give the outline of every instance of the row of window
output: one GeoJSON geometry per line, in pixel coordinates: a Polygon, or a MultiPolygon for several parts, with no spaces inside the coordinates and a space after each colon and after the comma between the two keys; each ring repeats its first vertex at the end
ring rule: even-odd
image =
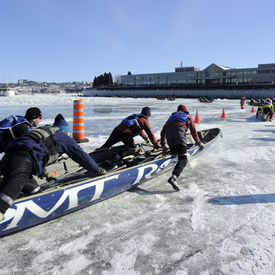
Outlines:
{"type": "MultiPolygon", "coordinates": [[[[122,76],[122,80],[129,81],[144,81],[142,82],[148,81],[152,82],[153,81],[174,80],[178,80],[183,79],[188,77],[193,78],[202,78],[211,77],[215,78],[220,77],[227,77],[239,75],[253,75],[257,74],[257,71],[227,71],[223,72],[210,72],[212,73],[206,72],[190,73],[180,74],[178,73],[166,75],[165,74],[161,75],[154,75],[134,76],[130,75],[124,76],[122,76]]],[[[275,73],[275,71],[259,71],[259,73],[267,73],[267,72],[271,73],[275,73]]]]}
{"type": "Polygon", "coordinates": [[[196,84],[196,80],[170,80],[166,81],[158,81],[160,82],[154,81],[142,81],[130,82],[132,81],[126,82],[128,81],[121,83],[124,85],[128,85],[130,86],[137,85],[135,86],[148,85],[152,86],[157,85],[171,85],[188,84],[196,84]]]}
{"type": "Polygon", "coordinates": [[[213,69],[205,71],[182,73],[176,73],[145,75],[129,75],[121,77],[122,85],[136,86],[145,85],[172,85],[193,84],[197,85],[214,84],[235,84],[242,83],[240,84],[257,83],[271,83],[275,82],[275,70],[229,70],[219,71],[213,69]],[[263,74],[269,74],[268,76],[263,74]]]}
{"type": "Polygon", "coordinates": [[[123,85],[127,85],[131,86],[136,85],[136,86],[145,85],[172,85],[191,84],[199,85],[202,84],[234,84],[238,83],[245,84],[253,83],[253,79],[251,78],[233,78],[231,79],[225,79],[224,81],[220,79],[211,79],[206,81],[206,80],[199,79],[201,80],[191,80],[193,79],[186,80],[188,79],[182,80],[177,80],[157,81],[134,81],[136,82],[131,81],[127,81],[123,82],[123,85]]]}
{"type": "Polygon", "coordinates": [[[253,75],[257,74],[257,71],[255,70],[253,71],[233,71],[229,72],[231,71],[226,71],[226,76],[242,75],[253,75]]]}
{"type": "MultiPolygon", "coordinates": [[[[197,77],[197,73],[186,73],[184,74],[176,73],[174,74],[170,74],[169,76],[164,74],[162,75],[153,75],[135,76],[128,76],[127,74],[126,78],[133,80],[131,81],[135,80],[137,81],[142,80],[146,81],[147,80],[155,80],[170,79],[176,79],[190,77],[197,77]]],[[[124,77],[126,76],[121,76],[124,77]]]]}

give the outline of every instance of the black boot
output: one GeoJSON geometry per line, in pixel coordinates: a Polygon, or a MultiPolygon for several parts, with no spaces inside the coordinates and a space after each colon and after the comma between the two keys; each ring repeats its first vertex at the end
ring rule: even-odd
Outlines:
{"type": "Polygon", "coordinates": [[[176,182],[177,178],[176,175],[172,175],[168,180],[168,183],[172,185],[173,189],[176,191],[180,191],[180,190],[177,184],[177,180],[176,182]]]}

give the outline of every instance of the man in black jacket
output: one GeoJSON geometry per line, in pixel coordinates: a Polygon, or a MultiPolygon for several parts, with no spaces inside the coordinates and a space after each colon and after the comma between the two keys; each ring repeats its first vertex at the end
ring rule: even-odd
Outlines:
{"type": "Polygon", "coordinates": [[[106,171],[98,166],[91,156],[84,152],[82,148],[68,134],[69,130],[69,126],[60,113],[56,118],[53,126],[47,126],[39,127],[30,131],[23,136],[18,138],[10,143],[3,159],[2,172],[4,177],[0,187],[0,218],[13,203],[15,199],[19,196],[21,191],[31,194],[36,193],[40,191],[40,187],[35,180],[32,175],[36,175],[41,178],[45,177],[47,180],[51,180],[53,176],[50,172],[45,169],[45,166],[56,161],[64,152],[74,161],[87,170],[94,172],[98,175],[106,174],[106,171]]]}

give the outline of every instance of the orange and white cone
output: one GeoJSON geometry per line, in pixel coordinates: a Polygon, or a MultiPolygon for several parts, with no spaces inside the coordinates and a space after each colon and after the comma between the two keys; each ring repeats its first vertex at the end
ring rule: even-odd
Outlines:
{"type": "Polygon", "coordinates": [[[81,142],[87,142],[89,141],[86,137],[85,139],[84,124],[84,114],[83,101],[81,100],[74,100],[73,107],[74,105],[73,116],[73,138],[76,142],[80,143],[81,142]]]}
{"type": "Polygon", "coordinates": [[[226,118],[225,111],[224,112],[224,108],[223,106],[223,110],[221,118],[226,118]]]}
{"type": "Polygon", "coordinates": [[[196,112],[195,121],[193,122],[197,123],[201,123],[200,118],[199,120],[198,110],[196,110],[196,112]]]}
{"type": "Polygon", "coordinates": [[[255,112],[254,108],[254,104],[253,103],[251,113],[254,113],[255,112]]]}

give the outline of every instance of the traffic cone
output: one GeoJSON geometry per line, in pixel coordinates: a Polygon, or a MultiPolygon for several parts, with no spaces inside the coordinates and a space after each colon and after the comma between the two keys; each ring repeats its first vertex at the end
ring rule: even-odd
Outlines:
{"type": "Polygon", "coordinates": [[[254,113],[255,112],[254,108],[254,104],[253,103],[251,113],[254,113]]]}
{"type": "Polygon", "coordinates": [[[84,112],[83,101],[81,100],[74,100],[73,104],[74,108],[73,113],[73,139],[78,143],[84,142],[88,142],[89,141],[86,137],[85,139],[84,124],[84,112]]]}
{"type": "Polygon", "coordinates": [[[224,108],[223,106],[223,110],[221,118],[226,118],[225,111],[224,112],[224,108]]]}
{"type": "Polygon", "coordinates": [[[195,121],[193,122],[197,123],[201,123],[201,121],[199,119],[198,110],[196,110],[196,112],[195,121]]]}

